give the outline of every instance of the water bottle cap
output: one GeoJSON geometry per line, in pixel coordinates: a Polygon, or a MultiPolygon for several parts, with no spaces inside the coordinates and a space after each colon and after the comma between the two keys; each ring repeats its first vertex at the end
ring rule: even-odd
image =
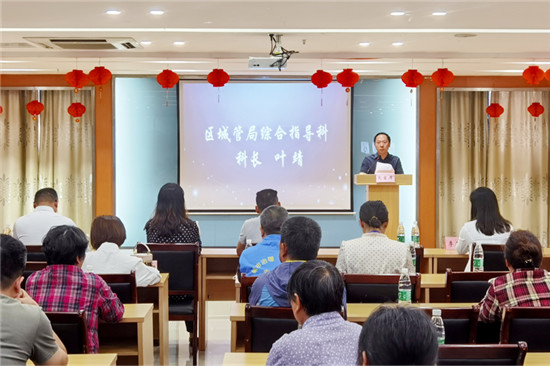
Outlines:
{"type": "Polygon", "coordinates": [[[401,273],[404,274],[408,274],[409,272],[408,268],[402,268],[401,273]]]}
{"type": "Polygon", "coordinates": [[[441,316],[441,309],[433,309],[432,312],[432,316],[441,316]]]}

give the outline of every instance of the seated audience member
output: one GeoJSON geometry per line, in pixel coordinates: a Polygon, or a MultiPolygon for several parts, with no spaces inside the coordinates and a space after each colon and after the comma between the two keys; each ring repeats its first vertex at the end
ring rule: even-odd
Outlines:
{"type": "Polygon", "coordinates": [[[56,191],[52,188],[43,188],[36,192],[34,199],[34,211],[17,219],[14,225],[13,232],[13,236],[19,240],[25,245],[41,245],[44,237],[52,226],[67,225],[76,226],[72,220],[57,213],[58,205],[58,196],[56,191]]]}
{"type": "Polygon", "coordinates": [[[130,251],[121,251],[119,248],[124,242],[126,238],[126,233],[124,225],[118,217],[114,216],[98,216],[93,221],[91,227],[91,246],[95,251],[87,253],[82,267],[87,272],[92,272],[98,274],[108,274],[129,273],[134,271],[136,276],[136,284],[143,287],[154,284],[160,281],[161,276],[158,270],[150,266],[146,266],[141,259],[132,255],[130,251]]]}
{"type": "Polygon", "coordinates": [[[245,249],[239,258],[240,272],[249,277],[258,276],[261,274],[271,271],[281,263],[279,257],[279,245],[281,238],[281,227],[288,217],[288,211],[282,207],[274,205],[265,209],[260,216],[261,224],[261,229],[263,240],[255,246],[245,249]]]}
{"type": "Polygon", "coordinates": [[[287,286],[287,293],[295,317],[301,328],[283,336],[273,344],[268,357],[266,365],[354,365],[357,360],[358,342],[361,326],[344,320],[340,313],[343,307],[344,284],[342,276],[334,266],[327,262],[316,260],[311,260],[298,267],[291,276],[287,286]]]}
{"type": "Polygon", "coordinates": [[[26,248],[20,241],[10,236],[1,234],[0,240],[1,277],[0,296],[0,365],[25,365],[30,358],[35,364],[48,365],[66,365],[68,361],[66,350],[64,346],[52,329],[50,322],[47,317],[34,300],[21,288],[22,276],[26,261],[26,248]]]}
{"type": "MultiPolygon", "coordinates": [[[[468,253],[472,244],[478,242],[482,244],[494,244],[501,245],[505,243],[509,236],[513,228],[510,222],[501,216],[496,196],[492,190],[486,187],[480,187],[471,192],[470,196],[471,208],[471,221],[465,223],[460,231],[456,249],[459,254],[464,254],[468,253]]],[[[470,271],[470,258],[464,271],[470,271]]]]}
{"type": "Polygon", "coordinates": [[[258,216],[249,219],[244,222],[241,229],[237,246],[237,255],[240,256],[243,250],[246,249],[247,239],[254,245],[262,241],[262,235],[260,229],[260,213],[266,208],[273,205],[280,205],[277,195],[277,191],[270,189],[265,189],[256,193],[256,205],[255,209],[258,214],[258,216]]]}
{"type": "Polygon", "coordinates": [[[82,271],[81,267],[85,258],[88,241],[82,230],[76,227],[63,225],[51,229],[43,240],[43,249],[48,265],[45,269],[35,272],[29,276],[26,285],[29,295],[34,298],[44,311],[75,312],[82,309],[86,311],[89,347],[91,353],[97,353],[99,348],[98,339],[98,318],[108,322],[118,322],[123,318],[124,306],[103,279],[93,273],[86,273],[82,271]]]}
{"type": "Polygon", "coordinates": [[[336,267],[342,272],[349,274],[400,274],[402,268],[408,268],[410,273],[415,273],[410,250],[408,245],[388,238],[385,234],[386,229],[388,225],[388,212],[386,207],[382,201],[367,201],[360,207],[360,224],[363,231],[362,237],[355,239],[342,242],[337,259],[336,267]]]}
{"type": "Polygon", "coordinates": [[[259,276],[253,284],[249,298],[249,303],[253,305],[283,307],[291,307],[286,290],[288,281],[295,270],[306,261],[316,259],[320,245],[321,237],[321,227],[313,220],[306,217],[291,217],[282,225],[281,232],[281,241],[279,245],[279,256],[281,264],[271,271],[259,276]]]}
{"type": "Polygon", "coordinates": [[[486,322],[500,321],[505,306],[518,307],[531,307],[550,306],[550,274],[545,270],[539,268],[543,259],[541,245],[538,239],[529,231],[520,230],[511,233],[506,243],[504,252],[506,263],[511,272],[491,280],[491,284],[485,296],[480,303],[480,309],[479,320],[486,322]]]}
{"type": "Polygon", "coordinates": [[[201,244],[199,229],[197,223],[190,219],[185,206],[184,191],[178,184],[172,183],[166,183],[159,191],[157,203],[153,218],[146,223],[145,228],[148,243],[193,243],[197,242],[201,244]]]}
{"type": "Polygon", "coordinates": [[[359,350],[358,365],[435,365],[438,353],[438,346],[437,335],[429,317],[425,312],[418,309],[398,306],[380,306],[369,316],[362,329],[359,340],[359,350]]]}

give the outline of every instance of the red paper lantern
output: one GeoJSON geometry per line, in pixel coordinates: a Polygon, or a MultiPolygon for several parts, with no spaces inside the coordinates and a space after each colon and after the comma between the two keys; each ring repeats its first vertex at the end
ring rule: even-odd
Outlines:
{"type": "Polygon", "coordinates": [[[44,110],[44,105],[40,102],[38,100],[34,100],[30,102],[26,105],[26,107],[27,111],[33,116],[32,118],[33,120],[37,120],[37,116],[44,110]]]}
{"type": "Polygon", "coordinates": [[[533,102],[528,108],[529,113],[533,116],[536,117],[540,116],[544,111],[544,107],[539,103],[537,102],[533,102]]]}
{"type": "Polygon", "coordinates": [[[326,87],[332,82],[333,78],[331,74],[322,70],[318,70],[311,76],[311,80],[313,84],[319,88],[324,88],[326,87]]]}
{"type": "Polygon", "coordinates": [[[550,80],[550,69],[548,69],[545,73],[545,77],[549,82],[550,80]]]}
{"type": "Polygon", "coordinates": [[[486,112],[489,116],[493,118],[497,118],[504,113],[504,109],[500,104],[496,103],[492,103],[486,108],[486,112]]]}
{"type": "Polygon", "coordinates": [[[424,81],[424,76],[419,72],[415,69],[409,69],[408,71],[404,73],[401,77],[401,79],[405,84],[408,87],[415,88],[419,85],[424,81]]]}
{"type": "Polygon", "coordinates": [[[525,79],[528,84],[535,85],[539,84],[544,78],[544,71],[537,66],[529,66],[528,68],[524,70],[523,74],[523,78],[525,79]]]}
{"type": "Polygon", "coordinates": [[[228,74],[222,69],[213,69],[207,76],[207,81],[215,87],[222,87],[228,82],[230,78],[228,74]]]}
{"type": "Polygon", "coordinates": [[[95,85],[103,85],[107,83],[112,77],[112,73],[109,70],[102,66],[98,66],[89,72],[89,78],[94,84],[95,85]]]}
{"type": "Polygon", "coordinates": [[[337,75],[337,81],[344,87],[348,88],[352,88],[359,80],[359,75],[351,70],[353,69],[344,69],[343,71],[338,74],[337,75]]]}
{"type": "Polygon", "coordinates": [[[76,118],[75,120],[76,122],[80,122],[80,118],[86,111],[86,107],[77,101],[76,103],[72,103],[68,108],[68,113],[72,116],[76,118]]]}
{"type": "Polygon", "coordinates": [[[3,113],[3,108],[4,107],[0,106],[0,114],[3,113]]]}
{"type": "Polygon", "coordinates": [[[446,87],[450,85],[454,79],[455,78],[453,73],[446,68],[439,68],[438,70],[434,72],[431,76],[432,81],[439,87],[446,87]]]}
{"type": "Polygon", "coordinates": [[[157,75],[157,82],[164,88],[169,89],[175,86],[179,81],[179,75],[174,72],[170,70],[166,69],[157,75]]]}
{"type": "Polygon", "coordinates": [[[77,93],[79,89],[88,84],[89,80],[89,77],[81,70],[74,69],[74,70],[70,72],[65,75],[65,78],[69,85],[75,88],[75,93],[77,93]]]}

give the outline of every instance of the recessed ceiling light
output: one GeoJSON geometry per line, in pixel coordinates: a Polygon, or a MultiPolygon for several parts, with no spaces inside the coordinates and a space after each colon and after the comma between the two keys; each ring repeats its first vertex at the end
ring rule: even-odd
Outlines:
{"type": "Polygon", "coordinates": [[[390,15],[395,16],[402,16],[406,14],[404,11],[394,11],[390,13],[390,15]]]}
{"type": "Polygon", "coordinates": [[[148,12],[152,15],[163,15],[164,13],[164,11],[162,10],[151,10],[148,12]]]}
{"type": "Polygon", "coordinates": [[[180,46],[185,44],[185,42],[183,41],[174,41],[173,44],[177,46],[180,46]]]}
{"type": "Polygon", "coordinates": [[[109,15],[117,15],[121,14],[121,11],[114,9],[109,9],[111,10],[107,10],[105,13],[109,15]]]}
{"type": "Polygon", "coordinates": [[[145,46],[147,45],[151,45],[152,43],[151,41],[147,40],[143,40],[139,42],[141,43],[140,44],[145,46]]]}
{"type": "Polygon", "coordinates": [[[370,42],[360,42],[359,45],[363,47],[366,47],[370,45],[370,42]]]}
{"type": "Polygon", "coordinates": [[[434,16],[443,16],[447,15],[447,12],[443,11],[436,11],[431,14],[434,16]]]}
{"type": "Polygon", "coordinates": [[[395,47],[401,46],[405,43],[401,42],[394,42],[393,41],[392,46],[397,46],[395,47]]]}

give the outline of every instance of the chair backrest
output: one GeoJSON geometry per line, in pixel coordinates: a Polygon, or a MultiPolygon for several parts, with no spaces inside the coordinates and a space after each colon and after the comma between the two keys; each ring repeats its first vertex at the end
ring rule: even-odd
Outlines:
{"type": "MultiPolygon", "coordinates": [[[[479,306],[475,305],[470,308],[441,308],[442,319],[443,319],[445,330],[445,344],[472,344],[476,343],[476,338],[479,310],[479,306]]],[[[427,315],[431,317],[433,308],[421,308],[427,315]]]]}
{"type": "MultiPolygon", "coordinates": [[[[347,303],[374,303],[397,302],[398,298],[398,285],[400,274],[369,275],[357,274],[343,274],[343,278],[345,283],[346,289],[347,303]]],[[[418,273],[410,276],[412,287],[412,291],[411,298],[412,302],[419,302],[421,291],[421,275],[418,273]]]]}
{"type": "Polygon", "coordinates": [[[519,342],[516,344],[501,344],[479,345],[440,345],[438,353],[438,365],[523,365],[527,350],[527,344],[524,342],[519,342]]]}
{"type": "Polygon", "coordinates": [[[240,271],[238,271],[238,279],[240,283],[241,287],[240,288],[240,302],[243,303],[248,303],[250,292],[251,292],[251,288],[257,277],[247,277],[244,273],[240,273],[240,271]]]}
{"type": "Polygon", "coordinates": [[[34,272],[44,269],[47,265],[47,262],[43,261],[27,261],[26,264],[25,268],[23,271],[23,275],[24,279],[22,283],[22,287],[25,288],[26,281],[29,276],[34,272]]]}
{"type": "Polygon", "coordinates": [[[485,295],[490,284],[487,280],[503,275],[509,272],[499,272],[495,271],[491,272],[453,272],[450,268],[446,268],[446,302],[478,302],[482,300],[485,295]]]}
{"type": "Polygon", "coordinates": [[[146,243],[153,255],[153,259],[157,261],[157,267],[161,273],[169,273],[169,291],[170,295],[197,295],[198,287],[198,264],[200,253],[200,247],[199,243],[192,243],[178,244],[174,243],[164,244],[152,244],[146,243]]]}
{"type": "Polygon", "coordinates": [[[100,277],[109,285],[111,289],[118,297],[122,303],[137,303],[137,290],[136,283],[135,272],[131,272],[130,274],[99,274],[100,277]]]}
{"type": "MultiPolygon", "coordinates": [[[[491,244],[485,244],[481,243],[484,253],[484,271],[509,271],[505,263],[504,255],[504,251],[505,245],[491,244]]],[[[470,262],[470,270],[473,271],[473,259],[470,262]]],[[[472,248],[477,244],[473,243],[472,248]]]]}
{"type": "Polygon", "coordinates": [[[86,316],[84,310],[81,310],[77,312],[45,312],[45,313],[50,321],[53,329],[67,349],[67,353],[74,354],[88,353],[88,340],[86,316]]]}
{"type": "Polygon", "coordinates": [[[549,335],[550,323],[550,307],[510,307],[506,306],[503,312],[503,317],[500,338],[500,342],[504,344],[511,343],[515,343],[521,341],[527,342],[530,351],[535,352],[550,352],[550,339],[549,335]]]}
{"type": "Polygon", "coordinates": [[[421,266],[424,256],[424,247],[422,246],[420,246],[415,248],[416,256],[416,273],[421,273],[421,266]]]}
{"type": "Polygon", "coordinates": [[[27,255],[27,261],[31,261],[44,262],[46,261],[45,253],[42,250],[42,245],[26,245],[27,255]]]}
{"type": "Polygon", "coordinates": [[[245,352],[269,352],[273,343],[286,333],[290,333],[298,328],[298,324],[295,319],[291,308],[252,306],[246,303],[245,310],[245,352]]]}

